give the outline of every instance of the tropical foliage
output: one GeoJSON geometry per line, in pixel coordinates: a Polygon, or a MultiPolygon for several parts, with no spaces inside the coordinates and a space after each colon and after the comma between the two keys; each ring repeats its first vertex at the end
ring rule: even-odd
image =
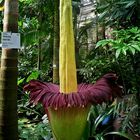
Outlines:
{"type": "Polygon", "coordinates": [[[107,0],[101,1],[103,0],[97,0],[98,8],[97,8],[99,13],[101,14],[100,17],[100,19],[107,19],[104,21],[108,24],[109,24],[113,26],[114,25],[118,27],[120,27],[121,26],[126,28],[127,27],[134,26],[132,25],[137,25],[138,27],[139,17],[140,19],[138,12],[139,14],[139,3],[140,5],[139,1],[135,0],[107,0]]]}
{"type": "MultiPolygon", "coordinates": [[[[140,70],[140,27],[139,29],[140,22],[140,4],[139,0],[73,0],[72,7],[73,5],[73,18],[76,59],[78,83],[87,83],[80,86],[87,86],[90,82],[92,86],[98,79],[107,73],[116,73],[118,77],[117,82],[118,84],[123,86],[123,91],[122,98],[120,98],[104,103],[100,102],[105,101],[111,96],[102,96],[101,100],[99,100],[100,105],[95,105],[99,96],[96,96],[93,100],[93,93],[90,97],[94,106],[91,107],[89,112],[86,124],[86,130],[83,134],[82,140],[108,140],[114,138],[118,139],[124,137],[127,139],[131,139],[135,140],[140,139],[140,95],[140,88],[139,84],[140,80],[139,76],[140,70]],[[94,13],[92,18],[88,19],[88,15],[94,13]],[[85,11],[85,16],[83,16],[82,10],[85,11]],[[96,43],[99,39],[100,41],[96,43]]],[[[54,99],[56,94],[51,95],[45,93],[41,94],[30,94],[24,91],[23,88],[26,84],[36,81],[42,86],[44,82],[53,82],[54,57],[58,63],[58,49],[54,48],[59,45],[59,37],[55,38],[58,31],[58,16],[55,11],[60,9],[55,5],[54,0],[19,0],[19,19],[18,23],[19,31],[21,34],[21,50],[19,51],[18,70],[19,72],[17,86],[18,84],[18,114],[19,118],[18,122],[19,138],[21,140],[49,140],[53,139],[52,130],[48,118],[45,114],[47,109],[43,109],[41,104],[36,105],[36,106],[29,102],[30,98],[34,102],[41,102],[48,107],[51,104],[58,108],[61,104],[56,105],[55,102],[58,98],[54,99]],[[55,100],[45,102],[41,97],[46,96],[46,99],[51,98],[55,100]],[[53,17],[57,16],[56,19],[53,17]]],[[[2,32],[3,20],[3,11],[0,14],[0,29],[2,32]]],[[[71,97],[80,102],[86,97],[82,95],[82,96],[76,98],[72,95],[71,97]]],[[[70,98],[65,102],[70,102],[70,105],[76,105],[76,101],[72,102],[70,98]]],[[[101,95],[100,90],[96,90],[95,96],[98,91],[101,95]]],[[[103,91],[107,89],[98,87],[103,91]]],[[[55,83],[60,83],[57,78],[55,83]]],[[[8,83],[13,82],[13,80],[8,80],[8,83]]],[[[3,70],[3,59],[1,66],[3,70]]],[[[12,53],[13,57],[17,56],[12,53]]],[[[36,88],[36,83],[34,83],[34,84],[36,88]]],[[[89,91],[91,91],[89,86],[89,91]]],[[[11,100],[11,95],[9,96],[11,100]]]]}

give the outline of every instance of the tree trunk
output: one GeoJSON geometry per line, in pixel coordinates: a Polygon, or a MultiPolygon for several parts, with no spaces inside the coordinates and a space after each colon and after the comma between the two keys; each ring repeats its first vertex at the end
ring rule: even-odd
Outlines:
{"type": "Polygon", "coordinates": [[[54,0],[54,37],[53,52],[53,83],[58,83],[59,81],[59,0],[54,0]]]}
{"type": "Polygon", "coordinates": [[[101,27],[102,39],[105,39],[106,38],[105,33],[105,25],[104,20],[101,24],[101,27]]]}
{"type": "Polygon", "coordinates": [[[40,73],[41,67],[41,39],[39,37],[38,50],[38,56],[37,69],[39,73],[38,79],[41,79],[40,73]]]}
{"type": "Polygon", "coordinates": [[[95,29],[96,33],[96,43],[99,41],[98,36],[98,15],[97,11],[95,11],[96,19],[96,25],[95,29]]]}
{"type": "MultiPolygon", "coordinates": [[[[18,135],[17,108],[17,77],[18,71],[17,64],[18,50],[16,49],[11,49],[3,48],[2,51],[1,61],[0,80],[0,140],[18,140],[18,135]]],[[[17,32],[18,30],[18,0],[5,0],[4,20],[4,24],[3,29],[4,32],[17,32]]]]}

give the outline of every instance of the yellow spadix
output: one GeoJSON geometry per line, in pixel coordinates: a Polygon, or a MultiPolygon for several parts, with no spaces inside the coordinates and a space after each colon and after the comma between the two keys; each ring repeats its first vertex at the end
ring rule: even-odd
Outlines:
{"type": "Polygon", "coordinates": [[[62,93],[69,94],[67,93],[77,92],[77,81],[76,70],[75,53],[74,33],[73,29],[72,8],[72,1],[70,0],[60,0],[60,43],[59,60],[59,68],[60,86],[60,92],[62,93]]]}

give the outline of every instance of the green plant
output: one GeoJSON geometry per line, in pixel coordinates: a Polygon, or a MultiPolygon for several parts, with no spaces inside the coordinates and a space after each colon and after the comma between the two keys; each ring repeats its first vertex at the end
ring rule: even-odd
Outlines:
{"type": "Polygon", "coordinates": [[[113,139],[116,135],[122,137],[129,139],[127,140],[132,140],[131,136],[127,134],[123,131],[116,131],[114,127],[114,122],[115,122],[117,117],[119,116],[120,112],[120,106],[117,106],[120,104],[110,105],[103,103],[102,105],[92,106],[91,110],[90,111],[88,120],[89,128],[89,133],[90,139],[94,138],[96,140],[100,140],[113,139]]]}
{"type": "Polygon", "coordinates": [[[96,56],[94,52],[94,49],[92,54],[92,51],[88,56],[91,58],[86,58],[86,59],[82,61],[82,65],[80,69],[79,70],[79,77],[83,78],[79,80],[81,81],[91,83],[95,83],[95,82],[99,77],[105,73],[111,72],[113,72],[111,71],[116,72],[114,68],[118,66],[117,65],[115,62],[115,59],[113,59],[111,60],[108,56],[100,55],[96,56]]]}
{"type": "Polygon", "coordinates": [[[38,79],[39,75],[39,72],[38,71],[34,71],[29,75],[27,76],[29,77],[19,78],[17,83],[18,87],[18,112],[19,118],[25,118],[23,117],[30,119],[28,118],[33,119],[40,119],[40,118],[43,114],[43,110],[42,110],[40,105],[39,105],[36,107],[35,107],[29,103],[29,95],[28,93],[24,93],[23,88],[24,84],[27,82],[28,82],[33,79],[38,79]]]}
{"type": "Polygon", "coordinates": [[[103,21],[107,24],[119,27],[123,27],[124,28],[136,25],[140,26],[137,20],[139,19],[139,1],[135,0],[97,0],[97,10],[100,15],[99,18],[99,20],[103,21]]]}
{"type": "MultiPolygon", "coordinates": [[[[139,123],[140,113],[140,95],[139,97],[140,92],[140,88],[139,84],[140,80],[139,75],[138,77],[140,71],[139,68],[139,62],[140,42],[139,44],[140,38],[140,30],[138,27],[135,27],[125,30],[124,29],[117,31],[114,32],[114,39],[104,40],[103,40],[96,44],[98,48],[101,44],[101,46],[106,48],[107,47],[115,52],[115,54],[118,61],[120,56],[124,55],[124,58],[126,58],[130,60],[130,62],[129,64],[131,67],[130,71],[133,73],[133,76],[130,81],[134,80],[133,81],[133,83],[131,82],[133,87],[131,87],[131,89],[135,89],[136,101],[137,106],[138,104],[138,111],[137,120],[139,123]]],[[[137,132],[140,136],[140,127],[139,129],[140,124],[138,124],[137,131],[137,132]]]]}
{"type": "Polygon", "coordinates": [[[120,126],[120,130],[124,132],[128,132],[132,134],[130,135],[133,135],[134,139],[139,139],[138,128],[139,130],[139,124],[137,123],[138,119],[138,106],[135,101],[136,101],[136,96],[135,94],[132,94],[124,96],[120,103],[120,110],[121,122],[122,125],[120,126]]]}
{"type": "Polygon", "coordinates": [[[18,83],[18,117],[19,115],[18,125],[19,139],[22,140],[50,140],[50,139],[52,136],[51,130],[49,125],[48,122],[48,118],[45,116],[46,117],[42,117],[44,113],[44,112],[41,105],[35,106],[30,104],[29,101],[29,94],[23,92],[22,88],[26,81],[27,82],[28,82],[33,79],[37,79],[39,75],[39,72],[37,71],[33,71],[31,74],[26,77],[22,78],[19,78],[18,83]],[[43,122],[42,119],[43,118],[43,122]]]}
{"type": "Polygon", "coordinates": [[[44,122],[40,121],[41,122],[37,121],[31,120],[33,121],[31,121],[27,119],[21,118],[23,119],[19,119],[18,123],[19,135],[19,140],[25,140],[23,139],[28,140],[50,140],[52,137],[51,129],[50,128],[50,124],[49,126],[48,121],[42,121],[44,122]]]}
{"type": "Polygon", "coordinates": [[[140,29],[137,27],[132,27],[134,28],[126,29],[122,29],[117,31],[113,31],[113,33],[112,34],[114,39],[108,39],[102,40],[97,43],[96,48],[100,46],[105,47],[106,47],[110,50],[114,50],[115,51],[115,55],[117,59],[121,54],[125,55],[125,56],[130,54],[130,52],[133,56],[134,55],[138,52],[140,52],[140,29]]]}

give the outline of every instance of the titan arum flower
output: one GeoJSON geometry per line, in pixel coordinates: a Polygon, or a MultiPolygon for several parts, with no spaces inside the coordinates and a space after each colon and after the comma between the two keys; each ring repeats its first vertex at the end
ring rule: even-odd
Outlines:
{"type": "Polygon", "coordinates": [[[76,65],[75,62],[75,53],[74,38],[72,18],[72,0],[60,0],[60,43],[59,64],[59,68],[60,86],[52,83],[48,83],[35,80],[30,81],[30,83],[24,87],[24,91],[30,91],[30,101],[35,104],[39,102],[42,103],[47,114],[52,128],[53,133],[56,139],[57,140],[80,140],[84,131],[88,114],[91,104],[95,105],[96,104],[100,104],[107,101],[112,100],[113,97],[121,93],[121,89],[116,83],[117,77],[115,74],[111,73],[105,75],[99,80],[94,84],[84,84],[84,83],[77,85],[76,65]]]}

